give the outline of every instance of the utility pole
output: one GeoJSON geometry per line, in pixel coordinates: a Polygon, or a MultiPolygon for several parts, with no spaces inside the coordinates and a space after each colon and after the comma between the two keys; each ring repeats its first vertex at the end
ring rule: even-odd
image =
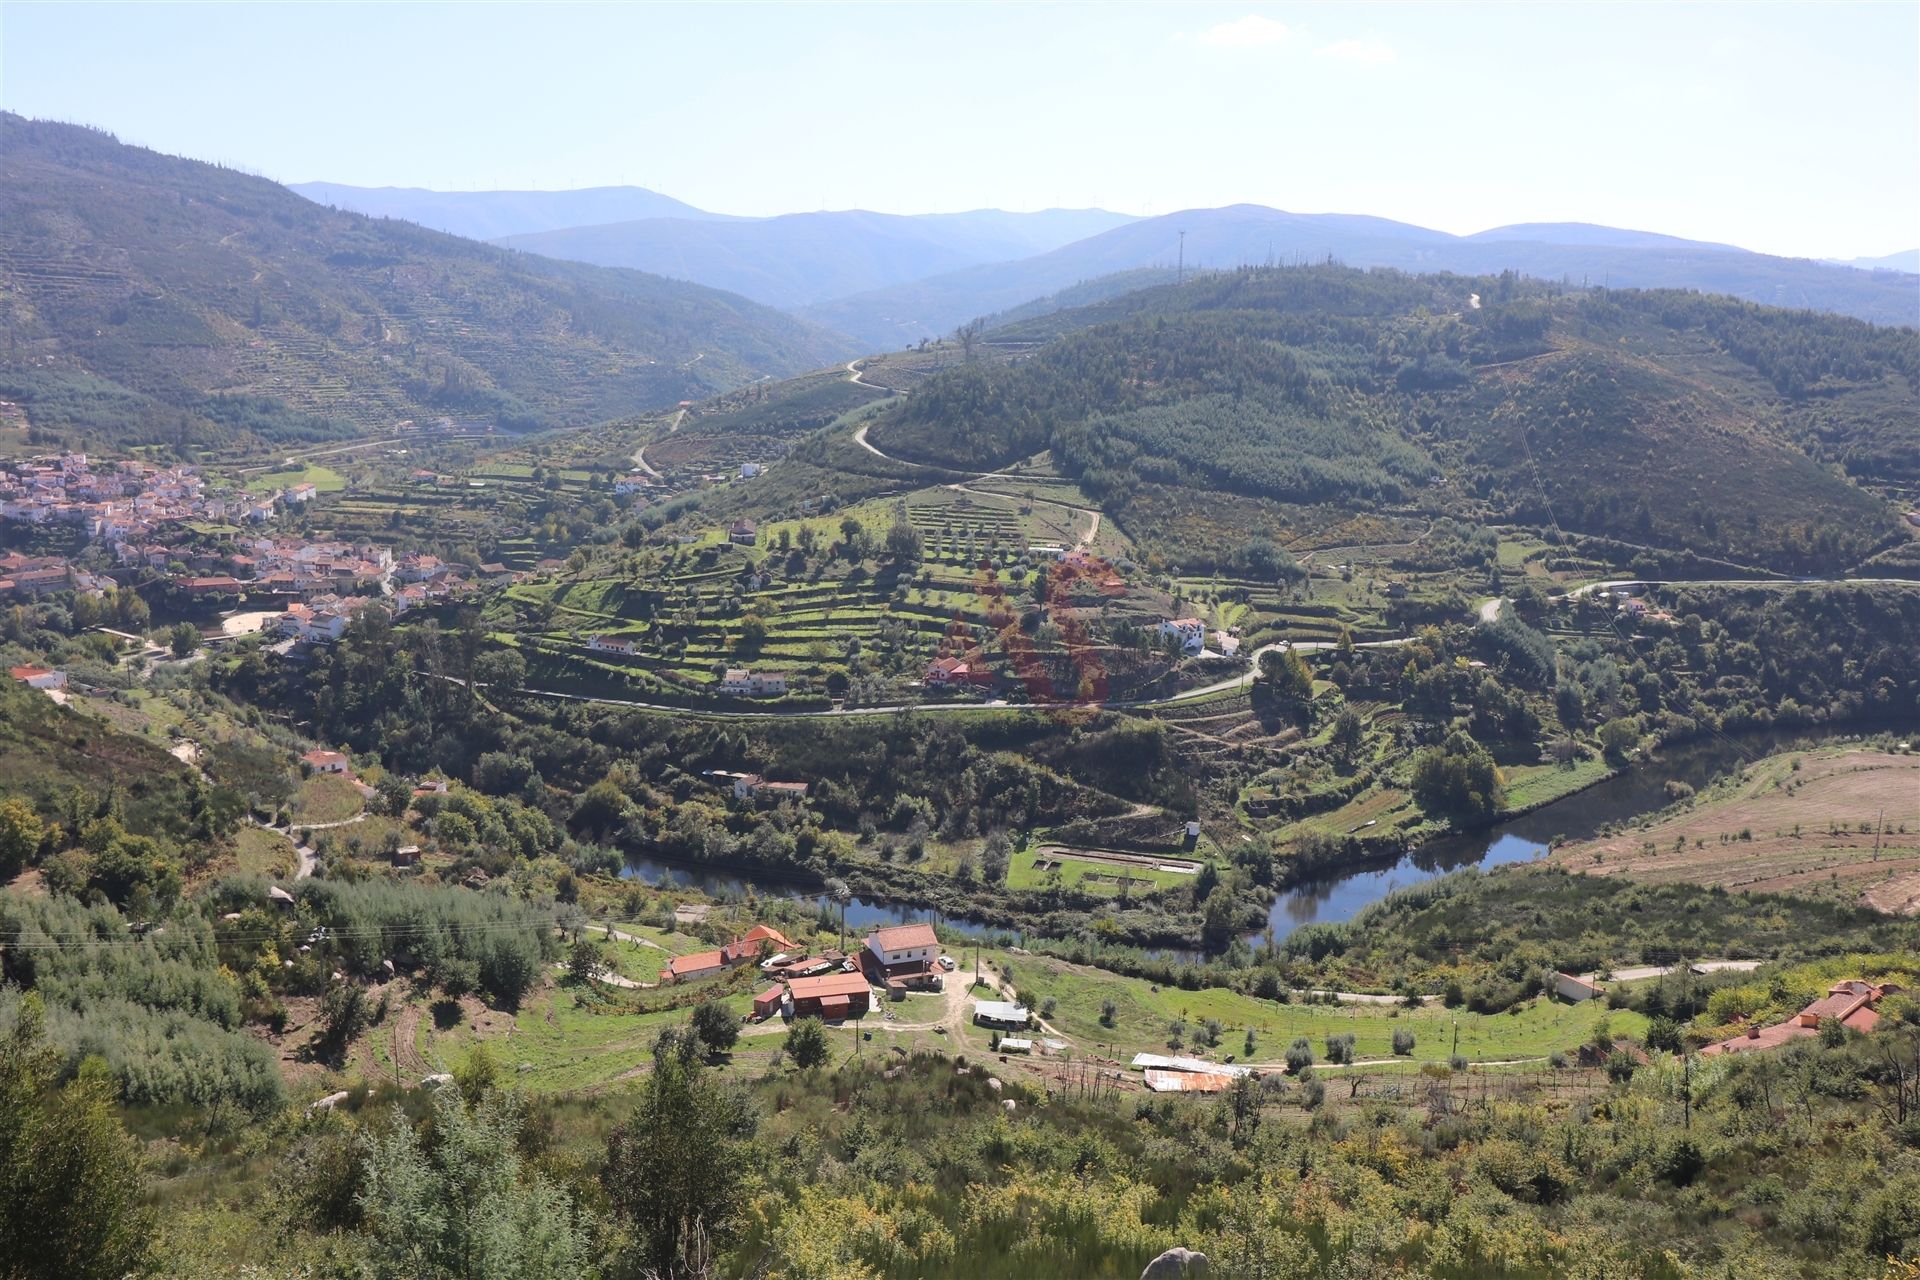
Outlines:
{"type": "Polygon", "coordinates": [[[1881,851],[1884,828],[1884,807],[1878,811],[1875,827],[1876,842],[1872,861],[1877,862],[1881,851]]]}

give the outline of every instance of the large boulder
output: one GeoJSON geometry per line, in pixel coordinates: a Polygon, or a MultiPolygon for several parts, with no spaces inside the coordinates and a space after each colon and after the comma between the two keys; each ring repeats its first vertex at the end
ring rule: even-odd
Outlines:
{"type": "Polygon", "coordinates": [[[1141,1280],[1204,1280],[1210,1273],[1207,1255],[1181,1247],[1175,1247],[1164,1252],[1151,1261],[1142,1273],[1141,1280]]]}

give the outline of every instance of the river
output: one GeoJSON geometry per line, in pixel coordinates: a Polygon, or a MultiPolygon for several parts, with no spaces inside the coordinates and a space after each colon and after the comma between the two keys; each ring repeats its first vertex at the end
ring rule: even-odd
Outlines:
{"type": "MultiPolygon", "coordinates": [[[[1665,786],[1672,779],[1700,789],[1718,777],[1781,750],[1813,745],[1829,736],[1763,730],[1734,736],[1706,737],[1665,749],[1610,779],[1479,832],[1442,838],[1418,847],[1387,866],[1335,872],[1298,883],[1276,897],[1267,922],[1276,940],[1305,924],[1342,922],[1391,892],[1468,867],[1491,867],[1532,860],[1546,852],[1550,842],[1590,837],[1607,825],[1662,809],[1671,801],[1665,786]]],[[[1265,928],[1247,938],[1257,946],[1267,937],[1265,928]]]]}
{"type": "MultiPolygon", "coordinates": [[[[1699,789],[1721,775],[1780,750],[1809,746],[1832,736],[1768,731],[1701,739],[1665,749],[1608,780],[1479,832],[1433,840],[1387,864],[1343,869],[1300,881],[1278,895],[1270,910],[1267,926],[1246,938],[1251,945],[1261,946],[1270,930],[1276,940],[1307,924],[1344,922],[1387,894],[1467,867],[1490,867],[1528,861],[1546,852],[1550,841],[1590,837],[1606,825],[1658,810],[1670,802],[1665,785],[1672,779],[1699,789]]],[[[629,859],[624,874],[655,886],[692,888],[721,899],[740,899],[751,893],[827,905],[832,901],[813,889],[772,878],[752,877],[638,857],[629,859]]],[[[856,930],[913,921],[936,921],[969,932],[997,931],[988,923],[882,900],[853,898],[846,908],[847,925],[856,930]]],[[[1197,953],[1162,950],[1156,954],[1198,958],[1197,953]]]]}
{"type": "MultiPolygon", "coordinates": [[[[838,916],[838,903],[827,895],[797,883],[768,876],[749,876],[639,856],[628,856],[622,875],[658,888],[690,888],[720,900],[741,900],[748,896],[785,898],[817,907],[832,907],[838,916]]],[[[913,922],[945,923],[969,933],[1010,932],[980,920],[883,900],[853,897],[846,903],[845,920],[850,932],[913,922]]]]}

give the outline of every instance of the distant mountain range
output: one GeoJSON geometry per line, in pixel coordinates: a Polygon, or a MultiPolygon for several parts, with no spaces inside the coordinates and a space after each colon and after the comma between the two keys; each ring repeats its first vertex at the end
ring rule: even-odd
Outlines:
{"type": "Polygon", "coordinates": [[[848,341],[781,312],[698,284],[518,253],[397,221],[322,208],[263,178],[121,144],[103,131],[0,114],[0,395],[24,405],[30,425],[64,441],[243,449],[389,430],[405,419],[534,428],[595,422],[837,362],[854,353],[848,341]]]}
{"type": "Polygon", "coordinates": [[[1825,260],[1837,265],[1850,266],[1858,269],[1874,271],[1896,271],[1911,274],[1920,274],[1920,248],[1874,257],[1864,257],[1847,260],[1825,260]]]}
{"type": "Polygon", "coordinates": [[[654,218],[719,219],[726,216],[711,214],[663,194],[632,186],[602,187],[563,191],[510,191],[442,192],[416,188],[369,188],[324,182],[290,183],[291,190],[317,203],[370,216],[402,219],[454,235],[483,240],[567,228],[654,218]]]}
{"type": "Polygon", "coordinates": [[[1845,264],[1768,256],[1723,244],[1582,223],[1522,223],[1462,236],[1368,215],[1294,214],[1253,204],[1190,210],[1145,220],[1103,210],[998,211],[905,216],[855,210],[741,218],[704,211],[640,187],[564,192],[436,192],[307,183],[293,189],[341,207],[412,220],[550,257],[649,271],[724,289],[801,316],[876,350],[944,334],[976,316],[1044,311],[1049,305],[1084,305],[1141,286],[1141,273],[1176,269],[1184,232],[1184,266],[1189,270],[1332,259],[1357,267],[1482,274],[1509,271],[1571,284],[1692,288],[1774,305],[1843,313],[1879,323],[1920,323],[1920,284],[1888,273],[1920,270],[1920,252],[1845,264]]]}
{"type": "MultiPolygon", "coordinates": [[[[1039,297],[1074,287],[1079,305],[1095,301],[1102,279],[1146,267],[1174,267],[1184,233],[1184,262],[1189,269],[1333,259],[1352,266],[1494,275],[1504,270],[1575,285],[1690,288],[1785,307],[1837,312],[1884,324],[1920,324],[1920,280],[1810,261],[1772,257],[1721,245],[1581,224],[1541,224],[1501,228],[1465,237],[1374,217],[1293,214],[1253,205],[1194,210],[1137,221],[1031,258],[970,267],[805,308],[799,314],[877,347],[895,346],[949,331],[975,316],[1007,311],[1039,297]]],[[[1124,276],[1112,282],[1115,295],[1137,286],[1124,276]]]]}
{"type": "Polygon", "coordinates": [[[796,308],[985,263],[1028,258],[1131,222],[1128,217],[1102,210],[1053,210],[1023,214],[992,210],[904,217],[863,211],[798,213],[763,219],[653,218],[503,237],[498,243],[554,257],[641,270],[695,280],[783,308],[796,308]]]}

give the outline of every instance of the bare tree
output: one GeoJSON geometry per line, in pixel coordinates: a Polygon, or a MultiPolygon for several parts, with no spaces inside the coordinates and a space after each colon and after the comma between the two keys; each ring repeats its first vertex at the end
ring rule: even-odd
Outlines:
{"type": "Polygon", "coordinates": [[[984,330],[985,318],[977,317],[956,328],[955,336],[962,345],[964,361],[971,362],[974,356],[974,347],[984,330]]]}

